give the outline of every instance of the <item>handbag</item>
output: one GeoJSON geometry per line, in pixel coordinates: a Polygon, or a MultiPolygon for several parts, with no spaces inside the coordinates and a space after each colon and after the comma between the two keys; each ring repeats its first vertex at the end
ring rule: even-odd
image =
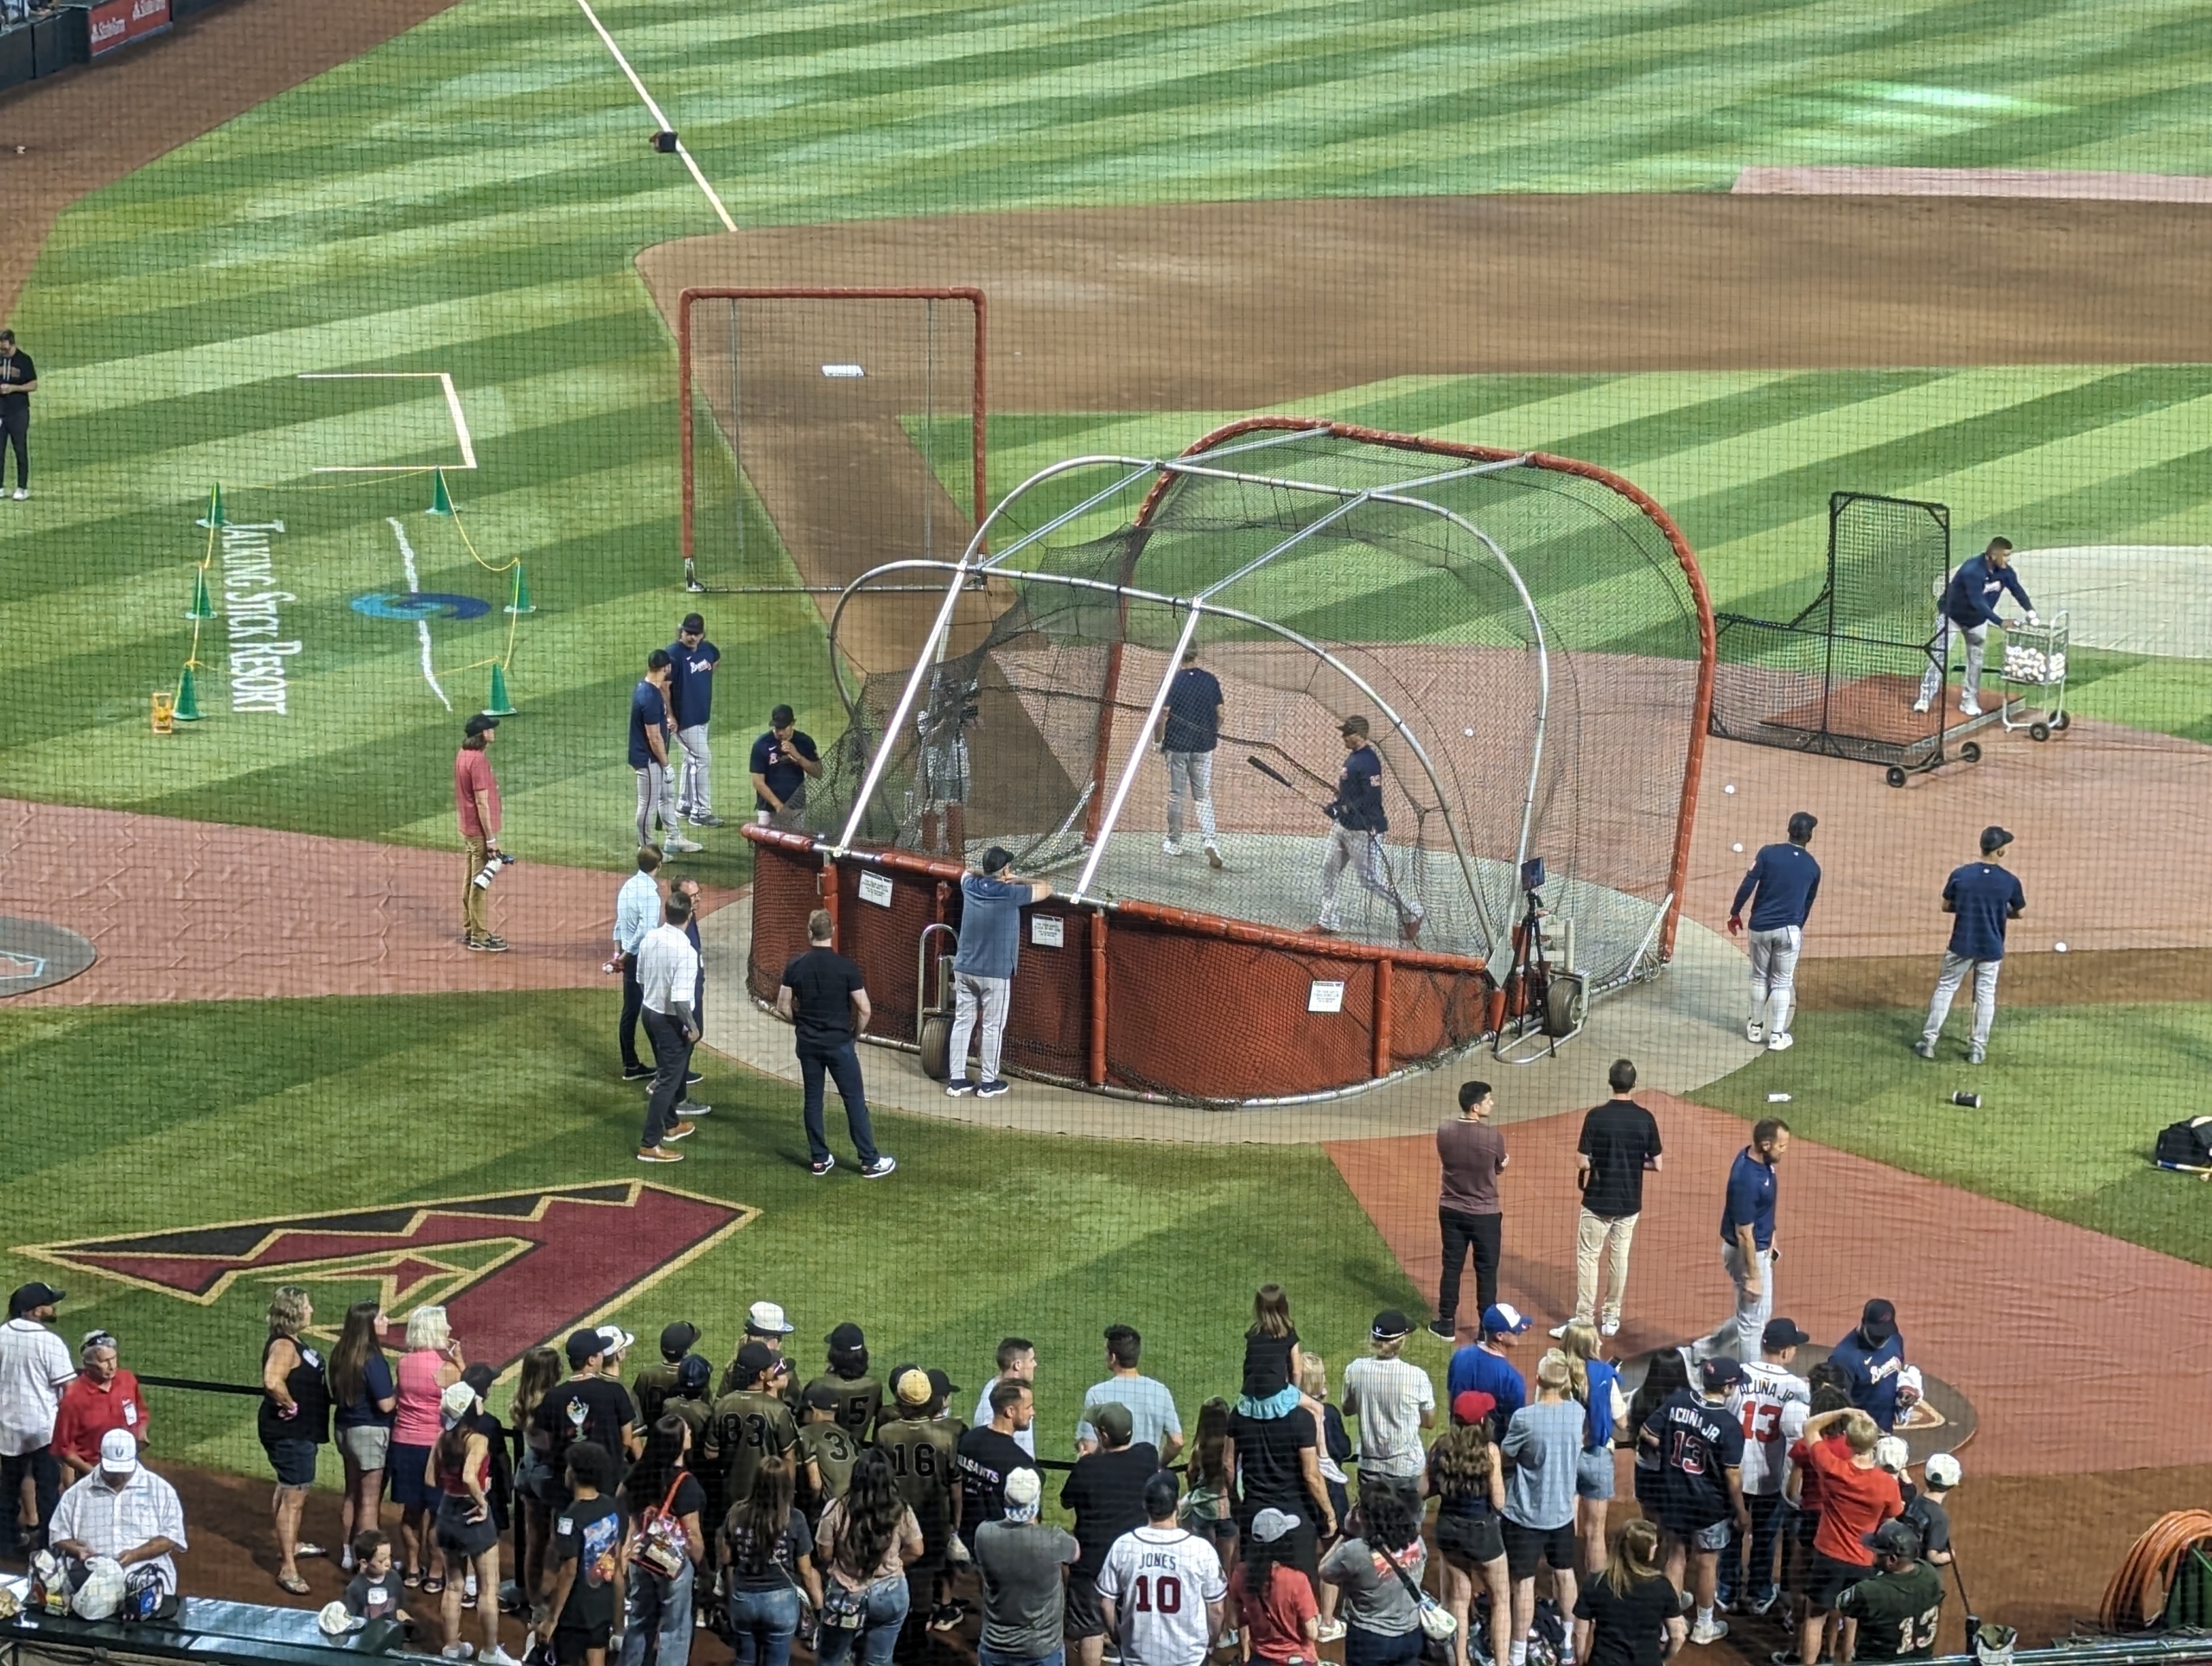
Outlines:
{"type": "Polygon", "coordinates": [[[658,1507],[645,1513],[640,1521],[639,1542],[633,1558],[652,1571],[671,1580],[677,1578],[690,1562],[689,1540],[682,1522],[671,1513],[675,1497],[688,1472],[679,1470],[672,1478],[666,1495],[658,1507]]]}
{"type": "Polygon", "coordinates": [[[1433,1644],[1448,1644],[1457,1632],[1459,1624],[1452,1614],[1414,1582],[1394,1555],[1386,1550],[1376,1550],[1371,1553],[1389,1566],[1416,1605],[1418,1623],[1425,1638],[1433,1644]]]}

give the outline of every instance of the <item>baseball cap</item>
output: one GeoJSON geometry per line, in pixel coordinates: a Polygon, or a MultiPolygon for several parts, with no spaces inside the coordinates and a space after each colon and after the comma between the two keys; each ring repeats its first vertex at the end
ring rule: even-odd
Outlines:
{"type": "Polygon", "coordinates": [[[1509,1303],[1498,1303],[1485,1308],[1481,1318],[1482,1331],[1486,1334],[1522,1334],[1531,1327],[1534,1321],[1509,1303]]]}
{"type": "Polygon", "coordinates": [[[474,1389],[480,1401],[488,1395],[496,1379],[496,1374],[492,1365],[482,1361],[466,1367],[459,1381],[474,1389]]]}
{"type": "Polygon", "coordinates": [[[1878,1466],[1894,1474],[1901,1473],[1909,1466],[1910,1460],[1909,1447],[1902,1438],[1893,1434],[1879,1437],[1875,1446],[1874,1453],[1878,1466]]]}
{"type": "Polygon", "coordinates": [[[1390,1340],[1402,1339],[1410,1334],[1413,1328],[1412,1323],[1402,1311],[1393,1309],[1378,1313],[1373,1322],[1370,1333],[1375,1340],[1390,1340]]]}
{"type": "Polygon", "coordinates": [[[748,1312],[747,1328],[749,1333],[759,1335],[788,1335],[795,1328],[788,1323],[783,1307],[772,1301],[763,1300],[753,1303],[748,1312]]]}
{"type": "Polygon", "coordinates": [[[66,1293],[43,1282],[31,1282],[18,1288],[12,1294],[10,1300],[10,1317],[20,1317],[40,1307],[61,1303],[66,1293]]]}
{"type": "Polygon", "coordinates": [[[1744,1371],[1739,1362],[1728,1356],[1714,1356],[1700,1361],[1699,1368],[1700,1382],[1707,1391],[1721,1389],[1744,1380],[1744,1371]]]}
{"type": "Polygon", "coordinates": [[[684,633],[702,633],[705,627],[702,616],[696,613],[686,614],[680,625],[679,631],[684,633]]]}
{"type": "Polygon", "coordinates": [[[343,1601],[334,1600],[320,1610],[317,1616],[317,1626],[325,1636],[343,1637],[352,1630],[353,1618],[343,1601]]]}
{"type": "Polygon", "coordinates": [[[803,1404],[809,1408],[834,1411],[839,1404],[839,1395],[827,1382],[817,1382],[809,1385],[804,1391],[803,1404]]]}
{"type": "Polygon", "coordinates": [[[479,1401],[478,1393],[473,1387],[464,1382],[455,1382],[443,1391],[440,1399],[441,1414],[449,1428],[473,1413],[479,1401]]]}
{"type": "Polygon", "coordinates": [[[1808,811],[1801,811],[1790,816],[1787,827],[1789,836],[1794,840],[1801,842],[1808,838],[1818,824],[1818,818],[1808,811]]]}
{"type": "Polygon", "coordinates": [[[1993,824],[1984,829],[1980,838],[1980,849],[1985,855],[1993,854],[2013,842],[2014,835],[2000,826],[1993,824]]]}
{"type": "Polygon", "coordinates": [[[837,1325],[825,1339],[828,1347],[842,1351],[856,1351],[866,1346],[865,1332],[859,1325],[849,1321],[837,1325]]]}
{"type": "Polygon", "coordinates": [[[496,728],[500,722],[499,718],[480,712],[470,716],[464,724],[465,734],[472,737],[496,728]]]}
{"type": "Polygon", "coordinates": [[[1364,737],[1370,734],[1369,721],[1363,716],[1355,715],[1345,718],[1340,725],[1340,734],[1348,735],[1356,734],[1364,737]]]}
{"type": "Polygon", "coordinates": [[[633,1345],[637,1339],[619,1326],[608,1325],[599,1327],[599,1332],[603,1343],[603,1351],[609,1357],[624,1353],[633,1345]]]}
{"type": "Polygon", "coordinates": [[[605,1351],[605,1345],[601,1332],[596,1329],[585,1329],[574,1332],[567,1340],[565,1346],[566,1356],[571,1369],[581,1367],[590,1358],[605,1351]]]}
{"type": "Polygon", "coordinates": [[[932,1389],[929,1375],[918,1367],[909,1366],[899,1372],[894,1378],[894,1395],[901,1405],[917,1407],[926,1405],[931,1396],[932,1389]]]}
{"type": "Polygon", "coordinates": [[[127,1475],[137,1470],[137,1443],[134,1435],[126,1429],[111,1429],[103,1436],[100,1450],[101,1468],[111,1474],[127,1475]]]}
{"type": "Polygon", "coordinates": [[[671,1362],[680,1360],[702,1335],[699,1327],[687,1321],[677,1321],[665,1326],[660,1336],[660,1347],[664,1358],[671,1362]]]}
{"type": "Polygon", "coordinates": [[[953,1383],[947,1373],[938,1368],[930,1368],[926,1373],[936,1397],[944,1399],[959,1391],[959,1385],[953,1383]]]}
{"type": "Polygon", "coordinates": [[[1877,1345],[1888,1341],[1897,1334],[1897,1328],[1894,1305],[1885,1299],[1870,1299],[1865,1305],[1859,1329],[1869,1342],[1877,1345]]]}
{"type": "Polygon", "coordinates": [[[1802,1345],[1809,1341],[1809,1336],[1789,1318],[1779,1317],[1769,1320],[1764,1327],[1761,1340],[1763,1348],[1769,1351],[1779,1351],[1788,1348],[1802,1345]]]}
{"type": "Polygon", "coordinates": [[[1495,1396],[1480,1390],[1466,1389],[1454,1396],[1451,1402],[1452,1415],[1459,1425],[1471,1425],[1486,1421],[1496,1409],[1497,1402],[1495,1396]]]}
{"type": "Polygon", "coordinates": [[[1902,1518],[1891,1518],[1872,1532],[1862,1536],[1862,1542],[1869,1548],[1878,1552],[1916,1559],[1921,1555],[1921,1536],[1913,1525],[1902,1518]]]}
{"type": "Polygon", "coordinates": [[[1923,1468],[1926,1485],[1942,1491],[1957,1486],[1962,1478],[1961,1466],[1956,1457],[1946,1452],[1930,1455],[1923,1468]]]}
{"type": "Polygon", "coordinates": [[[1090,1422],[1103,1439],[1110,1438],[1116,1445],[1125,1445],[1133,1439],[1135,1420],[1129,1408],[1120,1402],[1107,1402],[1092,1408],[1089,1416],[1090,1422]]]}
{"type": "Polygon", "coordinates": [[[1003,1489],[1005,1500],[1011,1511],[1034,1512],[1041,1497],[1041,1479],[1037,1470],[1018,1466],[1006,1474],[1003,1489]]]}
{"type": "Polygon", "coordinates": [[[687,1397],[695,1397],[703,1395],[711,1377],[711,1367],[704,1358],[696,1355],[687,1355],[678,1365],[676,1382],[677,1392],[687,1397]]]}
{"type": "Polygon", "coordinates": [[[741,1345],[736,1355],[737,1375],[741,1384],[748,1384],[772,1368],[778,1360],[778,1354],[763,1342],[755,1339],[747,1341],[741,1345]]]}
{"type": "Polygon", "coordinates": [[[1277,1542],[1299,1526],[1299,1517],[1271,1506],[1256,1512],[1252,1520],[1249,1530],[1253,1537],[1260,1542],[1268,1543],[1277,1542]]]}

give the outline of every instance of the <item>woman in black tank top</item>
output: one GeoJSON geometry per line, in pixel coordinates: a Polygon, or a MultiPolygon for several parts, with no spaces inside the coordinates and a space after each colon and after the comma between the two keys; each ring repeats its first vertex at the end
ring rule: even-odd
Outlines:
{"type": "Polygon", "coordinates": [[[318,1447],[328,1442],[329,1397],[322,1356],[301,1336],[313,1317],[312,1303],[303,1288],[280,1286],[268,1310],[269,1332],[263,1353],[261,1377],[264,1395],[257,1421],[257,1432],[276,1475],[274,1529],[279,1564],[276,1582],[290,1594],[306,1594],[310,1587],[296,1569],[296,1557],[322,1555],[321,1547],[298,1542],[298,1529],[307,1494],[315,1480],[318,1447]]]}

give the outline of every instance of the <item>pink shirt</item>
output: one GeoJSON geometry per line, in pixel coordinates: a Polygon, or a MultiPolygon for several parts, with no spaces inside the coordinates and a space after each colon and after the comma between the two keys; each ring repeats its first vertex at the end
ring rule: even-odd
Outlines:
{"type": "Polygon", "coordinates": [[[425,1447],[435,1444],[442,1430],[440,1405],[442,1389],[437,1376],[448,1362],[437,1350],[419,1349],[404,1354],[397,1362],[396,1412],[392,1439],[397,1443],[425,1447]]]}
{"type": "Polygon", "coordinates": [[[485,750],[463,747],[457,753],[454,771],[456,805],[461,834],[466,838],[482,839],[495,830],[484,825],[475,803],[475,793],[484,792],[493,823],[496,826],[501,813],[498,786],[485,750]]]}

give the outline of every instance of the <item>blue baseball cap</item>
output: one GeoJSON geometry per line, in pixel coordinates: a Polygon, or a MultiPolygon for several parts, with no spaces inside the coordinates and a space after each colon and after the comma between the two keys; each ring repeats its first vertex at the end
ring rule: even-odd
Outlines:
{"type": "Polygon", "coordinates": [[[1534,1321],[1510,1304],[1501,1302],[1485,1308],[1482,1315],[1481,1326],[1485,1334],[1518,1335],[1530,1329],[1534,1321]]]}

